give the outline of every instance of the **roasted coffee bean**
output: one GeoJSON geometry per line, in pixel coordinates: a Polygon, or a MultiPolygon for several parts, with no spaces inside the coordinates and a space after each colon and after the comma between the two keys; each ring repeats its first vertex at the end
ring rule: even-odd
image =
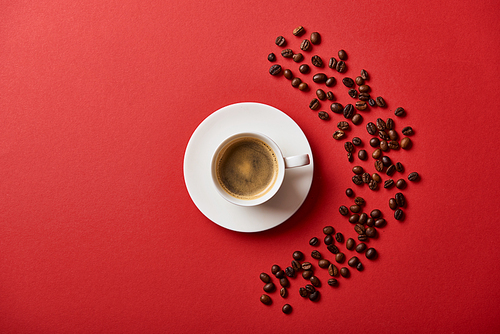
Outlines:
{"type": "Polygon", "coordinates": [[[342,83],[347,87],[350,88],[354,86],[354,80],[348,77],[346,77],[342,79],[342,83]]]}
{"type": "Polygon", "coordinates": [[[347,188],[346,190],[346,194],[349,198],[350,197],[354,196],[354,192],[351,188],[347,188]]]}
{"type": "Polygon", "coordinates": [[[352,214],[349,218],[349,222],[352,224],[356,224],[359,220],[360,216],[359,214],[352,214]]]}
{"type": "Polygon", "coordinates": [[[371,175],[369,173],[365,172],[362,175],[362,181],[365,183],[369,183],[371,179],[371,175]]]}
{"type": "MultiPolygon", "coordinates": [[[[367,93],[360,93],[358,97],[360,99],[358,100],[365,101],[369,101],[370,99],[370,95],[367,93]]],[[[367,103],[367,107],[368,109],[368,105],[367,103]]]]}
{"type": "Polygon", "coordinates": [[[289,277],[294,277],[295,275],[295,269],[294,271],[293,267],[290,266],[285,269],[285,274],[289,277]]]}
{"type": "Polygon", "coordinates": [[[294,270],[296,272],[301,270],[301,266],[300,262],[296,261],[298,260],[293,260],[291,263],[292,267],[294,270]]]}
{"type": "Polygon", "coordinates": [[[267,305],[271,305],[272,304],[272,300],[271,297],[265,294],[262,294],[260,298],[260,300],[263,304],[267,305]]]}
{"type": "Polygon", "coordinates": [[[371,98],[368,99],[368,104],[372,107],[376,107],[377,105],[375,100],[371,98]]]}
{"type": "Polygon", "coordinates": [[[287,278],[288,277],[283,276],[285,277],[282,277],[278,280],[280,280],[280,285],[283,287],[287,287],[289,286],[289,282],[287,278]]]}
{"type": "Polygon", "coordinates": [[[305,289],[307,288],[301,287],[299,289],[299,295],[302,297],[308,297],[309,293],[310,292],[305,289]]]}
{"type": "Polygon", "coordinates": [[[357,233],[361,235],[361,234],[365,234],[365,228],[364,226],[360,224],[356,224],[354,227],[354,229],[357,233]]]}
{"type": "Polygon", "coordinates": [[[365,231],[366,236],[370,237],[368,238],[373,238],[377,236],[377,230],[373,227],[367,227],[365,231]]]}
{"type": "Polygon", "coordinates": [[[341,121],[337,123],[337,128],[344,131],[349,130],[350,127],[348,122],[346,121],[341,121]]]}
{"type": "Polygon", "coordinates": [[[293,78],[293,72],[292,74],[291,70],[287,69],[286,68],[283,72],[284,77],[289,80],[292,80],[293,78]]]}
{"type": "Polygon", "coordinates": [[[316,237],[314,237],[310,239],[309,243],[311,246],[315,246],[319,244],[319,239],[316,237]]]}
{"type": "Polygon", "coordinates": [[[328,67],[332,69],[335,69],[337,64],[337,60],[333,57],[329,59],[328,67]]]}
{"type": "Polygon", "coordinates": [[[270,283],[265,284],[263,288],[264,291],[269,293],[275,291],[276,289],[276,285],[275,287],[274,283],[270,282],[270,283]]]}
{"type": "Polygon", "coordinates": [[[312,264],[309,262],[303,262],[301,265],[302,269],[308,271],[306,270],[311,270],[312,268],[312,264]]]}
{"type": "Polygon", "coordinates": [[[284,304],[282,308],[282,312],[285,314],[290,314],[292,311],[293,310],[291,305],[289,304],[284,304]]]}
{"type": "Polygon", "coordinates": [[[380,129],[378,133],[379,137],[383,140],[387,140],[385,141],[389,140],[389,137],[385,131],[381,130],[380,129]]]}
{"type": "Polygon", "coordinates": [[[330,235],[334,233],[335,233],[335,229],[331,226],[325,226],[323,229],[323,233],[326,235],[330,235]]]}
{"type": "Polygon", "coordinates": [[[360,146],[362,143],[361,139],[358,137],[354,137],[352,140],[353,145],[358,146],[360,146]]]}
{"type": "Polygon", "coordinates": [[[282,67],[279,65],[275,64],[270,67],[269,73],[274,76],[278,76],[281,72],[282,71],[282,67]]]}
{"type": "Polygon", "coordinates": [[[338,268],[332,263],[330,263],[328,267],[328,272],[330,276],[334,276],[334,277],[338,275],[338,268]]]}
{"type": "Polygon", "coordinates": [[[272,62],[276,61],[276,57],[274,53],[270,53],[268,56],[268,60],[271,62],[272,62]]]}
{"type": "Polygon", "coordinates": [[[357,251],[355,252],[361,253],[365,252],[365,251],[367,247],[368,246],[364,243],[361,243],[357,245],[355,249],[357,251]]]}
{"type": "Polygon", "coordinates": [[[312,270],[304,270],[302,273],[302,277],[305,279],[310,279],[314,274],[312,270]]]}
{"type": "Polygon", "coordinates": [[[368,215],[365,213],[361,213],[359,216],[359,218],[358,223],[363,224],[367,223],[368,221],[368,215]]]}
{"type": "Polygon", "coordinates": [[[365,204],[365,202],[364,198],[357,196],[359,197],[356,197],[354,201],[356,205],[361,206],[365,204]]]}
{"type": "Polygon", "coordinates": [[[385,130],[386,128],[386,124],[384,120],[380,118],[377,118],[376,123],[377,128],[380,130],[385,130]]]}
{"type": "Polygon", "coordinates": [[[388,142],[385,140],[381,140],[379,145],[381,150],[384,152],[388,151],[389,149],[388,142]]]}
{"type": "Polygon", "coordinates": [[[302,91],[307,91],[308,89],[308,87],[307,83],[303,82],[299,84],[298,89],[302,91]]]}
{"type": "Polygon", "coordinates": [[[316,290],[316,289],[313,285],[309,284],[308,283],[305,287],[305,288],[308,292],[309,293],[315,292],[316,290]]]}
{"type": "Polygon", "coordinates": [[[328,87],[331,87],[335,85],[336,83],[336,79],[334,77],[330,77],[325,81],[325,85],[328,87]]]}
{"type": "Polygon", "coordinates": [[[354,256],[348,260],[348,264],[349,266],[354,268],[356,267],[358,263],[360,263],[358,258],[355,256],[354,256]]]}
{"type": "Polygon", "coordinates": [[[293,30],[293,34],[294,36],[298,36],[302,35],[305,31],[305,29],[301,26],[299,26],[293,30]]]}
{"type": "Polygon", "coordinates": [[[369,142],[371,147],[377,148],[378,146],[379,148],[380,142],[379,138],[374,137],[372,138],[371,138],[369,142]]]}
{"type": "Polygon", "coordinates": [[[329,100],[334,100],[335,98],[334,94],[330,91],[329,90],[326,94],[326,98],[329,100]]]}
{"type": "Polygon", "coordinates": [[[392,160],[387,156],[383,156],[381,159],[382,162],[385,167],[387,167],[391,165],[392,164],[392,160]]]}
{"type": "Polygon", "coordinates": [[[321,35],[317,32],[313,32],[310,37],[311,43],[315,45],[320,44],[321,40],[321,35]]]}
{"type": "Polygon", "coordinates": [[[359,76],[355,78],[355,83],[359,86],[360,86],[364,84],[364,79],[360,76],[359,76]]]}
{"type": "Polygon", "coordinates": [[[312,65],[313,65],[317,67],[322,67],[323,65],[323,63],[321,57],[317,55],[316,55],[312,57],[311,60],[312,65]]]}
{"type": "Polygon", "coordinates": [[[343,205],[339,207],[339,211],[341,215],[345,216],[348,215],[349,211],[347,207],[343,205]]]}
{"type": "Polygon", "coordinates": [[[348,240],[347,238],[346,244],[346,248],[349,250],[353,250],[356,246],[355,240],[351,238],[349,238],[348,240]]]}
{"type": "Polygon", "coordinates": [[[311,257],[318,260],[322,258],[322,256],[320,252],[316,250],[313,250],[311,254],[311,257]]]}
{"type": "Polygon", "coordinates": [[[364,234],[360,235],[358,235],[358,240],[362,242],[367,241],[368,239],[368,237],[364,234]]]}
{"type": "Polygon", "coordinates": [[[331,104],[330,108],[332,112],[339,114],[343,113],[344,106],[343,108],[342,104],[336,102],[331,104]]]}
{"type": "Polygon", "coordinates": [[[380,148],[377,148],[377,149],[373,151],[372,156],[374,159],[378,159],[382,156],[382,152],[380,148]]]}
{"type": "Polygon", "coordinates": [[[418,181],[420,177],[418,173],[417,172],[413,172],[408,175],[408,180],[414,182],[418,181]]]}
{"type": "Polygon", "coordinates": [[[309,103],[309,107],[311,110],[315,110],[319,108],[320,106],[320,104],[317,98],[315,98],[309,103]]]}
{"type": "Polygon", "coordinates": [[[280,279],[285,276],[285,274],[284,270],[281,269],[275,274],[276,278],[280,279]]]}
{"type": "Polygon", "coordinates": [[[281,270],[280,266],[275,264],[275,266],[274,264],[271,268],[271,273],[274,275],[276,275],[277,272],[281,270]]]}
{"type": "Polygon", "coordinates": [[[286,45],[286,40],[283,36],[279,36],[275,39],[275,43],[276,45],[281,47],[286,45]]]}
{"type": "Polygon", "coordinates": [[[375,135],[377,133],[377,129],[376,125],[372,122],[368,122],[370,123],[367,123],[366,127],[367,131],[370,135],[375,135]]]}
{"type": "Polygon", "coordinates": [[[314,302],[318,300],[319,300],[320,296],[320,295],[319,291],[315,291],[313,292],[309,295],[309,299],[314,302]]]}
{"type": "Polygon", "coordinates": [[[355,114],[354,116],[353,114],[352,120],[351,118],[352,123],[356,125],[360,124],[363,120],[362,116],[359,114],[355,114]]]}
{"type": "Polygon", "coordinates": [[[381,97],[380,96],[376,98],[376,102],[377,106],[382,107],[382,108],[386,107],[386,105],[385,100],[381,97]]]}
{"type": "Polygon", "coordinates": [[[371,260],[375,259],[378,255],[377,251],[373,248],[368,248],[365,253],[366,258],[371,260]]]}
{"type": "Polygon", "coordinates": [[[389,201],[389,205],[390,209],[395,210],[396,210],[398,206],[396,200],[394,198],[390,198],[389,201]]]}
{"type": "Polygon", "coordinates": [[[303,81],[299,78],[296,77],[292,79],[291,84],[292,86],[296,88],[299,87],[299,86],[302,82],[303,81]]]}
{"type": "Polygon", "coordinates": [[[316,83],[324,83],[327,79],[328,77],[323,73],[318,73],[313,76],[313,81],[316,83]]]}
{"type": "Polygon", "coordinates": [[[333,254],[337,254],[339,251],[338,247],[333,244],[331,244],[327,246],[327,249],[333,254]]]}
{"type": "Polygon", "coordinates": [[[379,174],[377,173],[373,173],[372,175],[372,179],[376,181],[378,183],[380,183],[382,180],[379,174]]]}
{"type": "Polygon", "coordinates": [[[401,144],[401,148],[406,150],[410,148],[411,148],[412,143],[410,138],[408,137],[404,137],[403,139],[402,137],[401,144]]]}
{"type": "Polygon", "coordinates": [[[404,218],[404,213],[402,209],[397,209],[394,214],[394,218],[399,221],[403,220],[404,218]]]}
{"type": "Polygon", "coordinates": [[[290,49],[284,49],[281,53],[282,56],[286,58],[292,58],[293,56],[293,51],[290,49]]]}
{"type": "Polygon", "coordinates": [[[302,252],[300,251],[295,251],[292,255],[293,259],[299,261],[303,260],[304,256],[302,252]]]}
{"type": "Polygon", "coordinates": [[[395,198],[396,202],[400,208],[405,207],[406,201],[405,196],[400,192],[399,192],[395,194],[395,198]]]}
{"type": "Polygon", "coordinates": [[[371,180],[368,185],[369,187],[369,189],[374,190],[376,190],[378,187],[378,183],[376,181],[372,180],[371,180]]]}
{"type": "Polygon", "coordinates": [[[302,51],[306,51],[310,50],[311,46],[311,44],[309,40],[305,39],[301,42],[300,47],[300,48],[302,51]]]}
{"type": "Polygon", "coordinates": [[[326,98],[326,93],[321,89],[317,89],[316,91],[316,95],[319,100],[325,100],[326,98]]]}
{"type": "Polygon", "coordinates": [[[303,74],[306,74],[310,72],[310,68],[308,64],[301,64],[299,68],[299,72],[303,74]]]}
{"type": "Polygon", "coordinates": [[[342,243],[344,242],[344,237],[342,233],[339,232],[335,234],[335,238],[337,242],[342,243]]]}
{"type": "Polygon", "coordinates": [[[395,165],[396,167],[396,171],[400,172],[404,172],[404,167],[401,162],[397,162],[395,165]]]}
{"type": "Polygon", "coordinates": [[[386,224],[386,220],[384,218],[380,218],[376,220],[375,219],[374,226],[377,228],[381,228],[385,226],[386,224]]]}
{"type": "Polygon", "coordinates": [[[301,53],[297,53],[298,54],[294,54],[292,57],[293,61],[298,63],[302,61],[304,57],[303,56],[301,53]]]}
{"type": "Polygon", "coordinates": [[[334,132],[333,137],[335,139],[339,140],[343,138],[345,134],[344,131],[340,130],[338,130],[334,132]]]}
{"type": "Polygon", "coordinates": [[[405,180],[403,179],[399,179],[396,183],[396,187],[401,190],[406,188],[407,184],[405,180]]]}
{"type": "Polygon", "coordinates": [[[392,176],[395,172],[396,170],[395,166],[391,164],[391,165],[387,167],[386,172],[386,173],[388,176],[392,176]]]}
{"type": "Polygon", "coordinates": [[[355,104],[356,109],[361,110],[359,111],[363,111],[366,110],[368,106],[367,106],[366,102],[362,101],[357,101],[355,104]]]}
{"type": "Polygon", "coordinates": [[[332,235],[326,235],[324,239],[324,241],[325,245],[329,245],[333,243],[334,241],[334,239],[332,235]]]}
{"type": "Polygon", "coordinates": [[[363,184],[363,180],[362,180],[361,176],[357,175],[354,175],[352,178],[353,183],[357,185],[361,185],[363,184]]]}
{"type": "Polygon", "coordinates": [[[261,273],[260,276],[261,281],[265,283],[267,283],[271,282],[271,278],[268,274],[264,273],[261,273]]]}
{"type": "Polygon", "coordinates": [[[347,60],[347,52],[346,54],[345,50],[339,50],[338,53],[339,59],[343,60],[347,60]]]}
{"type": "Polygon", "coordinates": [[[384,166],[381,160],[376,160],[374,164],[375,168],[378,172],[381,172],[383,170],[384,166]]]}
{"type": "Polygon", "coordinates": [[[412,128],[413,127],[408,126],[406,127],[404,127],[402,131],[402,134],[406,136],[410,136],[414,134],[414,132],[412,128]]]}
{"type": "Polygon", "coordinates": [[[352,104],[347,104],[344,108],[343,110],[343,114],[346,119],[351,119],[354,114],[354,108],[352,104]]]}
{"type": "Polygon", "coordinates": [[[348,268],[344,267],[343,266],[340,270],[340,275],[345,278],[348,278],[350,276],[350,272],[348,268]]]}
{"type": "Polygon", "coordinates": [[[325,259],[322,259],[318,261],[318,266],[323,269],[329,268],[328,267],[330,264],[329,260],[325,259]]]}
{"type": "Polygon", "coordinates": [[[320,111],[319,113],[318,111],[318,117],[322,120],[328,120],[329,118],[329,117],[328,113],[324,111],[320,111]]]}
{"type": "Polygon", "coordinates": [[[358,92],[356,91],[357,90],[352,88],[348,90],[348,94],[351,98],[356,99],[358,96],[358,92]]]}
{"type": "Polygon", "coordinates": [[[374,209],[370,212],[370,216],[375,219],[377,219],[381,217],[382,217],[382,212],[378,209],[374,209]]]}
{"type": "Polygon", "coordinates": [[[339,253],[335,254],[335,261],[340,264],[341,262],[342,264],[345,260],[345,254],[341,252],[337,252],[339,253]]]}
{"type": "Polygon", "coordinates": [[[357,270],[359,271],[363,271],[364,269],[364,267],[362,263],[360,262],[359,262],[356,267],[357,270]]]}
{"type": "Polygon", "coordinates": [[[332,278],[328,280],[328,285],[335,287],[339,286],[338,285],[338,281],[336,279],[332,278]]]}
{"type": "Polygon", "coordinates": [[[365,160],[368,158],[368,154],[367,154],[366,150],[360,150],[358,153],[358,157],[359,159],[364,161],[365,160]]]}
{"type": "Polygon", "coordinates": [[[394,128],[394,122],[392,118],[388,118],[386,121],[386,128],[389,130],[393,130],[394,128]]]}
{"type": "Polygon", "coordinates": [[[336,72],[342,73],[346,71],[347,67],[344,61],[340,60],[341,61],[338,61],[335,68],[338,71],[336,72]]]}
{"type": "Polygon", "coordinates": [[[288,295],[288,293],[285,287],[282,287],[280,290],[280,295],[282,298],[286,298],[288,295]]]}
{"type": "Polygon", "coordinates": [[[366,70],[362,69],[360,74],[361,78],[363,78],[365,80],[369,80],[369,76],[366,70]]]}
{"type": "Polygon", "coordinates": [[[384,188],[388,189],[392,188],[395,184],[394,180],[390,179],[389,179],[385,181],[384,184],[384,188]]]}
{"type": "Polygon", "coordinates": [[[347,152],[352,152],[354,149],[354,145],[349,141],[344,143],[344,147],[347,152]]]}
{"type": "Polygon", "coordinates": [[[360,85],[358,89],[360,93],[369,93],[371,89],[369,85],[363,84],[364,85],[360,85]]]}
{"type": "Polygon", "coordinates": [[[394,114],[399,117],[402,117],[406,115],[406,112],[404,108],[400,107],[399,107],[395,110],[394,114]]]}
{"type": "Polygon", "coordinates": [[[311,278],[310,276],[310,281],[313,286],[316,287],[320,287],[321,285],[320,281],[316,276],[312,276],[311,278]]]}
{"type": "Polygon", "coordinates": [[[388,145],[388,148],[392,150],[396,150],[399,149],[399,143],[397,141],[393,140],[392,140],[390,141],[389,141],[387,145],[388,145]]]}

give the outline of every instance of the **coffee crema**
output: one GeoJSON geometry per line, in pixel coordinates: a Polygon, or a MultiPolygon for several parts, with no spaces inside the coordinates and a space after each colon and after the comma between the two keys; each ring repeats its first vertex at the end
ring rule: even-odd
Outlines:
{"type": "Polygon", "coordinates": [[[260,197],[267,193],[273,186],[276,181],[278,173],[278,163],[276,155],[270,146],[261,140],[253,137],[244,137],[235,140],[227,145],[219,154],[216,169],[216,174],[218,182],[227,193],[236,198],[244,200],[252,200],[260,197]]]}

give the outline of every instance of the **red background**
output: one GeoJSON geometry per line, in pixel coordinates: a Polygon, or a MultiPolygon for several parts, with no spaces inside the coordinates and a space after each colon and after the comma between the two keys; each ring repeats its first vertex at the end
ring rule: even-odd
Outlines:
{"type": "MultiPolygon", "coordinates": [[[[0,1],[0,326],[2,333],[17,333],[278,332],[332,331],[344,333],[499,333],[499,231],[498,134],[499,113],[497,83],[500,72],[499,6],[497,1],[252,1],[118,1],[0,1]],[[314,91],[304,93],[292,88],[286,79],[269,76],[268,52],[276,52],[279,63],[297,73],[298,65],[281,57],[273,39],[282,34],[296,51],[301,40],[291,34],[297,25],[322,33],[323,42],[306,55],[306,63],[314,53],[327,59],[343,48],[349,54],[347,76],[355,77],[363,67],[369,72],[373,96],[383,95],[389,107],[363,113],[365,121],[348,134],[361,136],[367,146],[366,122],[392,116],[395,108],[402,105],[409,113],[402,119],[394,117],[398,131],[410,124],[415,130],[413,149],[390,154],[394,160],[403,162],[407,172],[418,171],[423,179],[404,190],[408,203],[405,222],[395,222],[386,202],[396,190],[353,188],[367,200],[366,211],[380,206],[389,223],[370,244],[381,254],[373,263],[360,256],[366,271],[354,272],[335,289],[326,285],[327,273],[319,270],[322,298],[317,304],[301,298],[296,290],[306,282],[300,277],[291,281],[290,295],[285,301],[275,292],[273,305],[265,306],[258,301],[263,289],[258,274],[270,271],[271,264],[289,265],[293,251],[302,250],[310,260],[309,238],[321,235],[322,226],[332,225],[347,237],[356,237],[351,225],[338,212],[339,205],[352,203],[344,194],[353,174],[342,144],[331,139],[340,115],[325,123],[307,108],[314,91]],[[315,160],[315,174],[310,194],[299,211],[285,223],[267,232],[247,234],[228,231],[209,221],[193,204],[185,187],[182,170],[184,151],[192,133],[203,119],[224,105],[251,100],[275,106],[293,118],[308,136],[315,160]],[[286,302],[294,307],[292,314],[284,315],[279,308],[286,302]]],[[[342,104],[351,101],[341,83],[331,89],[342,104]]],[[[310,75],[303,77],[314,89],[310,75]]],[[[362,166],[372,167],[372,157],[362,166]]],[[[318,249],[328,255],[323,243],[318,249]]]]}

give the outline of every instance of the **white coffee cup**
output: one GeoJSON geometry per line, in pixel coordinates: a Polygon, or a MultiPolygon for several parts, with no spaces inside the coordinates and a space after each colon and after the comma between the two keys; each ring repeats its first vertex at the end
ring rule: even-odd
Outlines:
{"type": "Polygon", "coordinates": [[[246,132],[232,135],[226,139],[218,146],[213,155],[211,168],[213,182],[220,195],[229,202],[242,206],[255,206],[264,203],[273,197],[279,190],[283,182],[286,169],[308,165],[310,161],[309,155],[305,154],[288,157],[284,157],[278,145],[270,138],[262,133],[254,132],[246,132]]]}

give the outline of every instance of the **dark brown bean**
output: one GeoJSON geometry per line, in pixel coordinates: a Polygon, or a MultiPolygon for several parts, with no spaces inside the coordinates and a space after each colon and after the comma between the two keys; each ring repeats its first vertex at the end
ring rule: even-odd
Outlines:
{"type": "Polygon", "coordinates": [[[408,175],[408,180],[414,182],[418,181],[420,178],[419,174],[417,172],[413,172],[408,175]]]}
{"type": "Polygon", "coordinates": [[[371,260],[375,259],[378,255],[377,251],[373,248],[368,248],[370,249],[367,249],[365,254],[366,258],[371,260]]]}
{"type": "Polygon", "coordinates": [[[366,248],[367,250],[367,245],[365,243],[361,243],[357,245],[355,249],[357,251],[355,252],[361,253],[365,252],[366,248]]]}
{"type": "Polygon", "coordinates": [[[310,72],[310,68],[308,64],[301,64],[299,68],[299,72],[303,74],[306,74],[310,72]]]}
{"type": "Polygon", "coordinates": [[[344,267],[343,266],[340,270],[340,273],[342,277],[347,278],[350,276],[350,272],[348,268],[344,267]]]}
{"type": "Polygon", "coordinates": [[[345,134],[344,131],[340,130],[338,130],[334,132],[333,137],[335,139],[339,140],[343,138],[345,134]]]}
{"type": "Polygon", "coordinates": [[[271,305],[272,304],[272,300],[271,297],[265,294],[262,294],[260,298],[260,300],[263,304],[267,305],[271,305]]]}
{"type": "Polygon", "coordinates": [[[331,263],[328,268],[328,272],[330,276],[338,276],[338,268],[332,263],[331,263]]]}
{"type": "Polygon", "coordinates": [[[305,34],[305,29],[301,26],[299,26],[293,30],[293,35],[295,36],[299,36],[303,34],[304,32],[305,34]]]}
{"type": "Polygon", "coordinates": [[[356,125],[360,124],[363,120],[363,117],[359,114],[355,114],[354,116],[353,114],[352,120],[351,118],[352,123],[356,125]]]}
{"type": "Polygon", "coordinates": [[[271,282],[271,278],[268,274],[264,273],[261,273],[260,276],[261,281],[265,283],[267,283],[271,282]]]}
{"type": "Polygon", "coordinates": [[[292,57],[293,61],[298,63],[302,61],[304,58],[302,54],[300,53],[296,53],[298,54],[294,54],[292,57]]]}
{"type": "Polygon", "coordinates": [[[323,73],[318,73],[313,76],[313,81],[316,83],[324,83],[327,79],[328,77],[323,73]]]}
{"type": "Polygon", "coordinates": [[[276,64],[274,65],[272,65],[269,70],[269,73],[274,76],[279,76],[277,75],[281,74],[282,68],[280,65],[276,64]]]}
{"type": "Polygon", "coordinates": [[[310,37],[310,39],[311,43],[315,45],[320,44],[321,40],[321,35],[317,32],[313,32],[310,37]]]}
{"type": "Polygon", "coordinates": [[[376,102],[377,106],[382,107],[382,108],[386,107],[386,105],[385,100],[381,97],[380,96],[376,98],[376,102]]]}
{"type": "Polygon", "coordinates": [[[286,40],[283,36],[279,36],[275,39],[275,43],[276,45],[281,47],[286,45],[286,40]]]}
{"type": "Polygon", "coordinates": [[[328,67],[332,69],[335,69],[337,64],[337,60],[333,57],[329,59],[328,67]]]}
{"type": "Polygon", "coordinates": [[[274,283],[270,282],[270,283],[265,284],[263,288],[264,291],[269,293],[275,291],[276,289],[276,285],[275,287],[274,283]]]}
{"type": "Polygon", "coordinates": [[[352,250],[356,247],[356,243],[354,239],[352,238],[348,238],[350,239],[347,239],[346,243],[346,247],[348,250],[352,250]]]}
{"type": "Polygon", "coordinates": [[[332,103],[330,107],[331,111],[338,114],[342,114],[343,112],[344,106],[343,108],[342,104],[335,102],[336,103],[332,103]]]}
{"type": "Polygon", "coordinates": [[[311,58],[311,62],[313,66],[318,67],[323,67],[323,63],[321,57],[317,55],[315,55],[311,58]]]}

